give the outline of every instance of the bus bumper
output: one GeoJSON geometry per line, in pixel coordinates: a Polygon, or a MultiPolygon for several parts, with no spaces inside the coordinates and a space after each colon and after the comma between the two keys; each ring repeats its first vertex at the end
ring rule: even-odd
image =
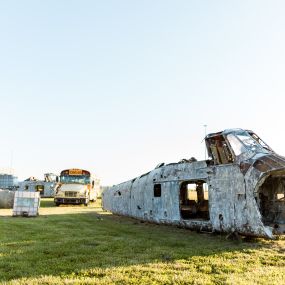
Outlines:
{"type": "Polygon", "coordinates": [[[85,198],[54,198],[54,203],[57,204],[85,204],[87,201],[87,199],[85,198]]]}

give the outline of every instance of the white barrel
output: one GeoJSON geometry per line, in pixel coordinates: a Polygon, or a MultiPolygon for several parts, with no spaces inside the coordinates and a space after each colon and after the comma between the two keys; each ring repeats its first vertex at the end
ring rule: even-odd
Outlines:
{"type": "Polygon", "coordinates": [[[15,193],[14,191],[5,190],[1,190],[0,188],[0,208],[13,208],[14,201],[14,197],[15,193]]]}

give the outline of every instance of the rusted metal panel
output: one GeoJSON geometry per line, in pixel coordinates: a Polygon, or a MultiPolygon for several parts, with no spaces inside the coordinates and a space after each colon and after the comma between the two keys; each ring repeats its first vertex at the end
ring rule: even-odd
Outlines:
{"type": "Polygon", "coordinates": [[[161,164],[153,170],[134,179],[109,188],[103,194],[103,208],[111,212],[153,222],[171,224],[194,229],[223,232],[237,232],[241,234],[271,238],[276,234],[285,234],[285,158],[277,154],[253,132],[240,129],[232,129],[208,135],[205,139],[209,159],[204,161],[196,161],[195,159],[185,160],[167,165],[161,164]]]}

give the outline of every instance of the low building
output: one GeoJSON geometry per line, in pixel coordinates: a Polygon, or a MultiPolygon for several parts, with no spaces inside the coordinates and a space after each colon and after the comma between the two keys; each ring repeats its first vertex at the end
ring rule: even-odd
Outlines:
{"type": "Polygon", "coordinates": [[[4,173],[0,173],[0,188],[3,189],[10,189],[16,187],[18,184],[18,178],[12,174],[4,173]]]}

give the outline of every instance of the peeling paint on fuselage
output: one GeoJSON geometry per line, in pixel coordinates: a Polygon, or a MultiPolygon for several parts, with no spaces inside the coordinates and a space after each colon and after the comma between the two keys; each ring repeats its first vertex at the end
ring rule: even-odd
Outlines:
{"type": "Polygon", "coordinates": [[[258,137],[252,132],[235,129],[208,135],[205,139],[210,159],[203,161],[183,161],[166,165],[162,165],[146,174],[129,181],[114,186],[103,192],[102,200],[103,208],[116,214],[130,216],[141,220],[159,223],[171,224],[204,231],[217,232],[235,232],[245,235],[273,238],[274,234],[285,234],[285,202],[283,198],[285,191],[285,158],[278,155],[267,146],[245,147],[241,153],[229,143],[228,135],[239,137],[248,135],[253,138],[256,143],[261,144],[258,137]],[[207,185],[207,200],[204,196],[202,185],[207,185]],[[197,190],[189,190],[194,184],[197,190]],[[196,194],[194,198],[188,195],[196,194]],[[199,192],[203,191],[199,199],[199,192]]]}

